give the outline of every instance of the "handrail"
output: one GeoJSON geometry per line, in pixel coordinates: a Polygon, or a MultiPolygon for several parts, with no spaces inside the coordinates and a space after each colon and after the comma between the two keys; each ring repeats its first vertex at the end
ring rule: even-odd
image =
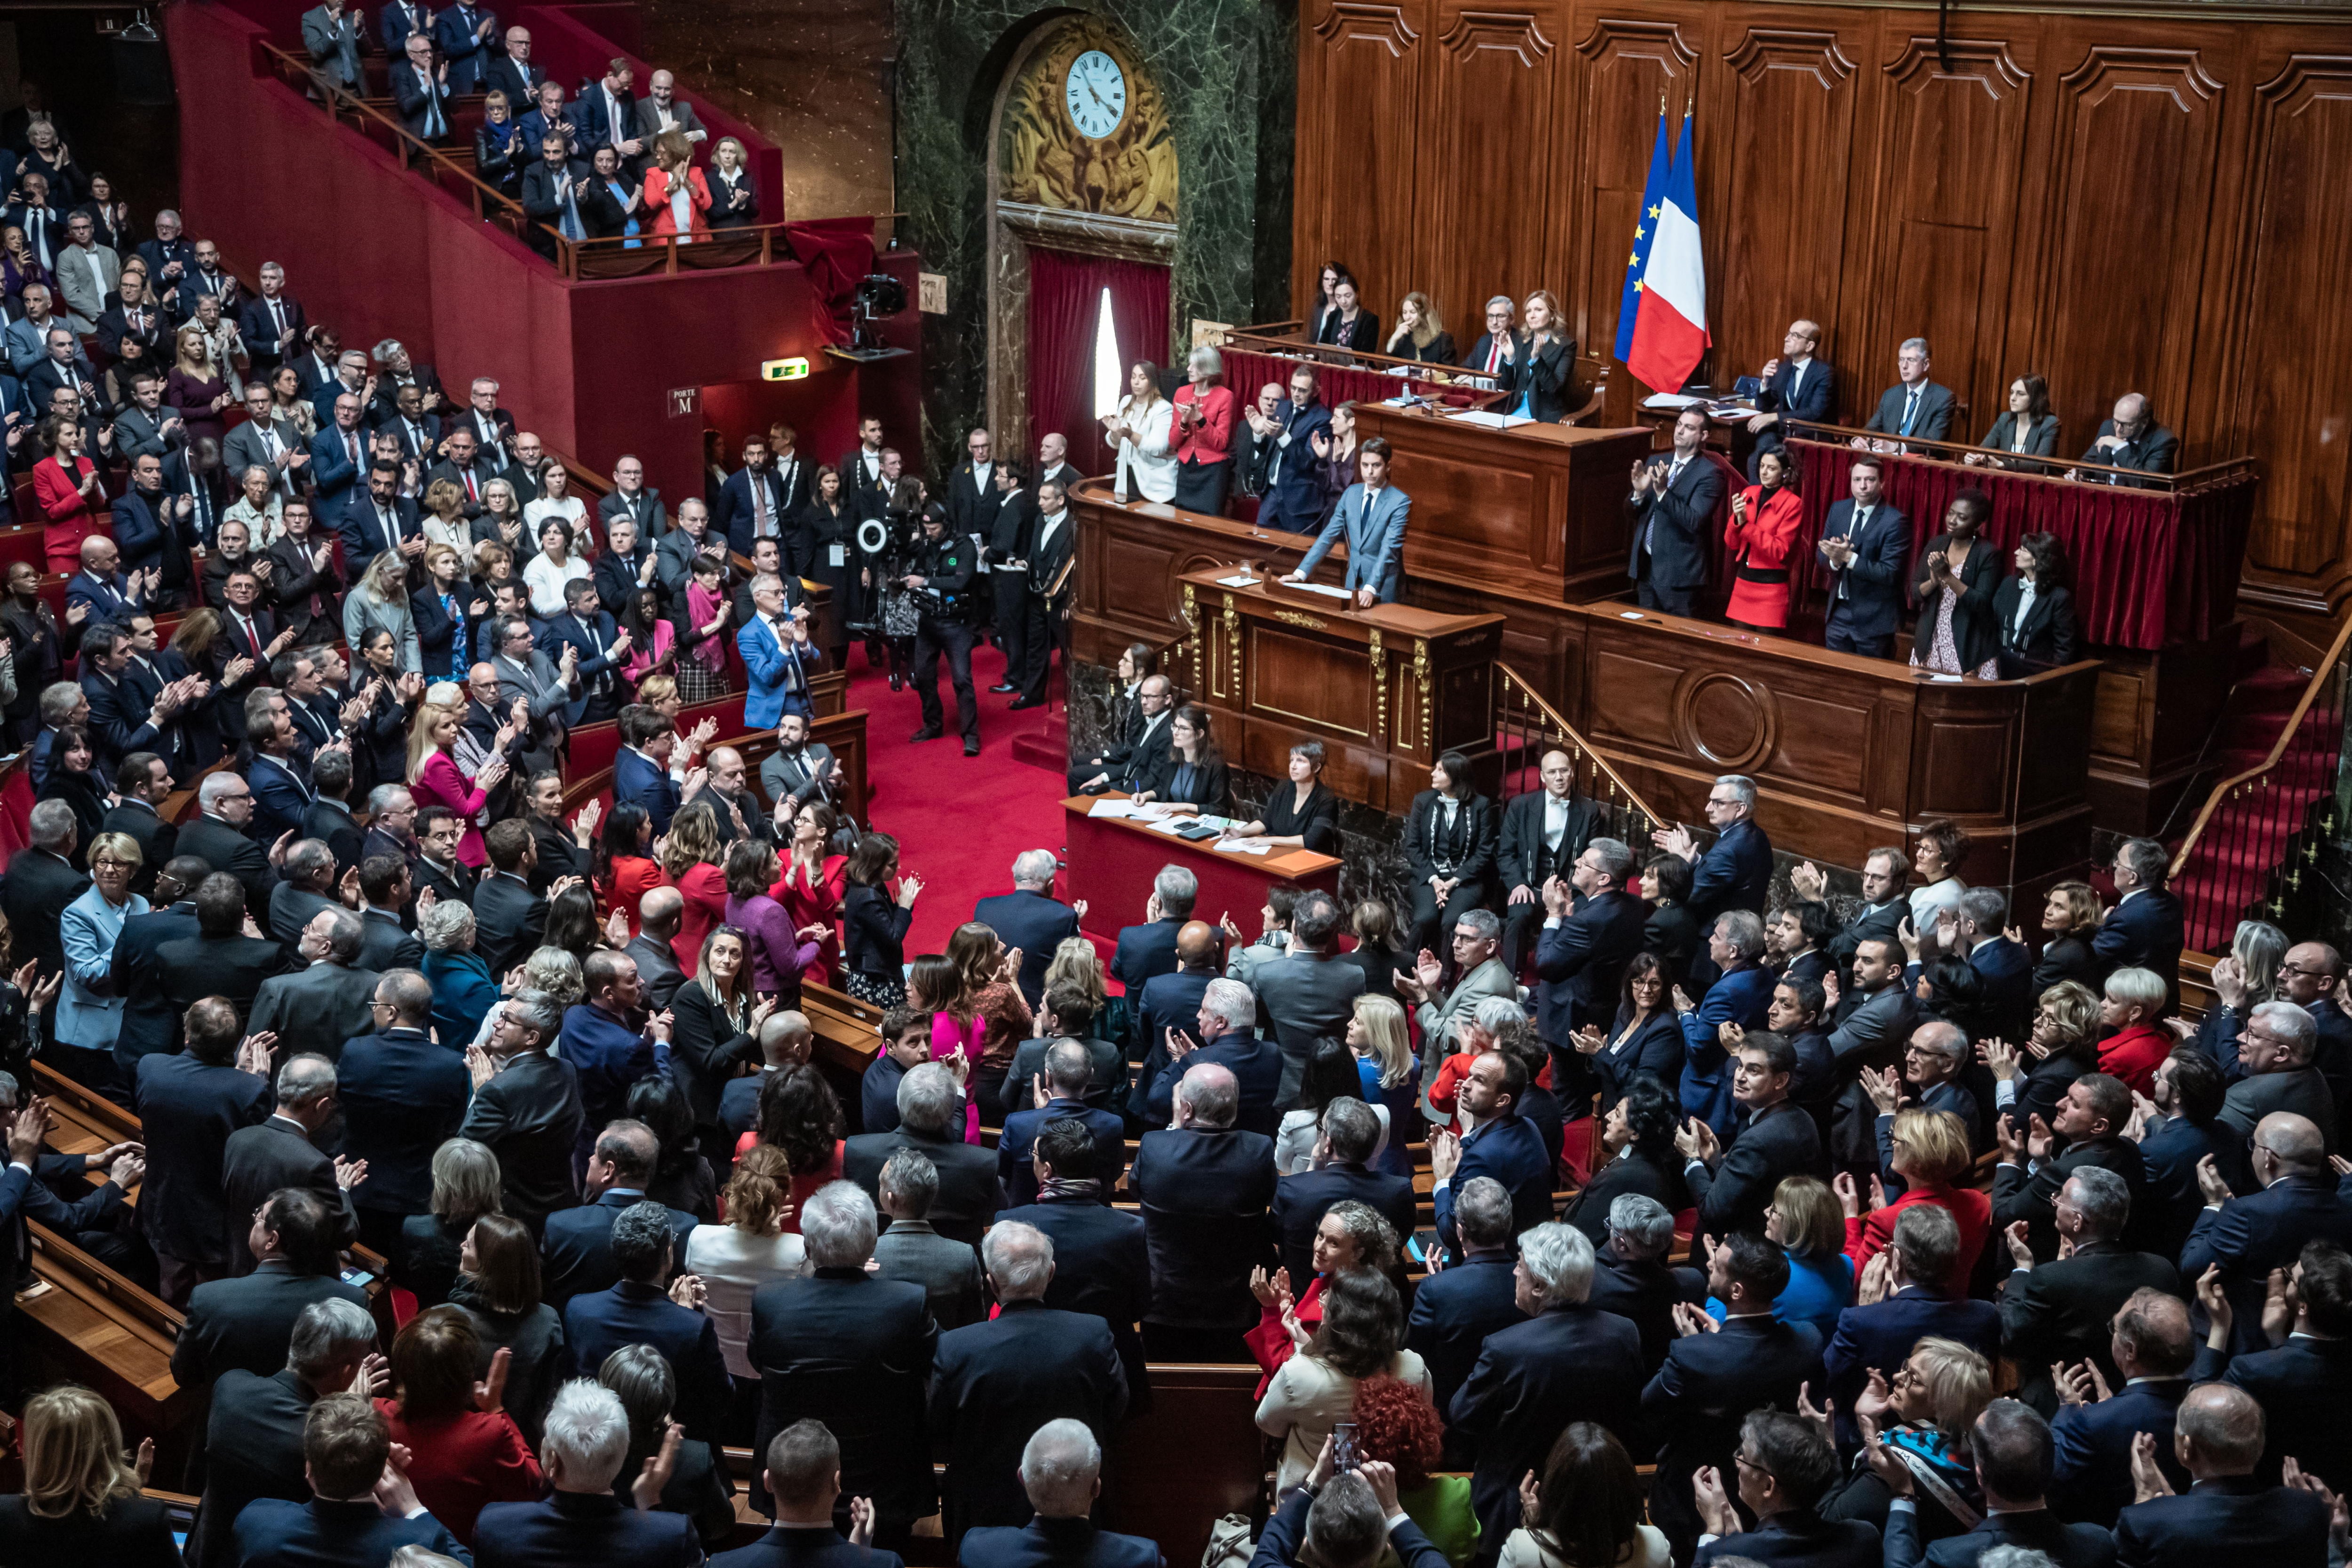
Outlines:
{"type": "MultiPolygon", "coordinates": [[[[1378,375],[1395,368],[1407,372],[1396,380],[1445,389],[1448,395],[1465,397],[1464,407],[1483,408],[1509,395],[1502,391],[1483,392],[1471,384],[1479,377],[1457,365],[1436,363],[1304,341],[1255,326],[1224,329],[1218,334],[1220,346],[1282,357],[1307,360],[1337,369],[1356,369],[1378,375]]],[[[1278,328],[1304,323],[1274,323],[1278,328]]]]}
{"type": "Polygon", "coordinates": [[[2259,476],[2262,460],[2252,457],[2234,458],[2169,475],[2113,467],[2057,457],[2032,457],[1963,442],[1939,441],[1916,437],[1890,437],[1882,432],[1816,422],[1801,422],[1789,426],[1789,439],[1810,439],[1822,445],[1846,445],[1857,439],[1874,447],[1879,444],[1935,461],[1954,462],[1947,454],[1975,454],[2001,460],[1998,471],[2017,477],[2064,483],[2067,470],[2112,475],[2129,480],[2134,488],[2174,493],[2188,494],[2259,476]]]}
{"type": "Polygon", "coordinates": [[[2210,793],[2172,861],[2168,875],[2176,877],[2183,870],[2218,809],[2236,794],[2277,769],[2297,736],[2312,707],[2325,696],[2331,682],[2336,681],[2352,647],[2352,618],[2338,629],[2326,654],[2322,657],[2269,753],[2257,765],[2219,782],[2210,793]]]}
{"type": "MultiPolygon", "coordinates": [[[[1519,749],[1538,741],[1561,743],[1578,767],[1578,793],[1603,802],[1612,811],[1631,812],[1638,820],[1636,843],[1647,844],[1647,828],[1671,821],[1650,805],[1601,754],[1596,747],[1559,713],[1526,677],[1507,662],[1497,660],[1495,726],[1498,737],[1517,737],[1519,749]],[[1541,723],[1529,724],[1524,713],[1530,707],[1541,717],[1541,723]]],[[[1507,772],[1528,764],[1506,755],[1507,772]]]]}

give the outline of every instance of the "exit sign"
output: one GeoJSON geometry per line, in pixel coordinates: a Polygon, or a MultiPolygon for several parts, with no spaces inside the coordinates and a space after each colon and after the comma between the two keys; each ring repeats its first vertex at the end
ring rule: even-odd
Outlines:
{"type": "Polygon", "coordinates": [[[761,378],[768,381],[782,381],[804,379],[810,374],[810,361],[804,357],[794,357],[763,362],[761,367],[761,378]]]}

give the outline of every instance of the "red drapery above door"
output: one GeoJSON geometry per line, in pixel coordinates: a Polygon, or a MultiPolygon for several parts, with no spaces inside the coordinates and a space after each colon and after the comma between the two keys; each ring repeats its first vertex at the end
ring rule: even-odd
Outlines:
{"type": "Polygon", "coordinates": [[[1170,271],[1163,266],[1034,247],[1029,252],[1031,283],[1028,334],[1032,452],[1035,438],[1057,431],[1068,439],[1070,462],[1084,474],[1110,472],[1114,455],[1103,441],[1094,415],[1096,338],[1105,289],[1109,290],[1111,317],[1123,369],[1142,358],[1160,363],[1169,350],[1170,271]]]}

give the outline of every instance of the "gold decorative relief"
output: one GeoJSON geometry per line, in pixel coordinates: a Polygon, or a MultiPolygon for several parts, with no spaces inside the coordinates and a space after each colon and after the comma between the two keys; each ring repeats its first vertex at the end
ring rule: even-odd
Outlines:
{"type": "Polygon", "coordinates": [[[1287,624],[1312,630],[1326,630],[1327,624],[1324,620],[1301,613],[1286,610],[1272,611],[1274,617],[1287,624]]]}
{"type": "Polygon", "coordinates": [[[1420,747],[1425,755],[1431,749],[1432,728],[1429,648],[1426,640],[1415,639],[1414,670],[1420,715],[1420,747]]]}
{"type": "Polygon", "coordinates": [[[1093,17],[1075,18],[1028,58],[1004,100],[1000,130],[1002,199],[1052,209],[1172,226],[1177,216],[1177,160],[1165,99],[1125,37],[1093,17]]]}
{"type": "Polygon", "coordinates": [[[1370,737],[1376,743],[1381,741],[1387,730],[1387,700],[1389,675],[1381,632],[1377,626],[1370,630],[1369,658],[1376,703],[1374,727],[1370,737]]]}

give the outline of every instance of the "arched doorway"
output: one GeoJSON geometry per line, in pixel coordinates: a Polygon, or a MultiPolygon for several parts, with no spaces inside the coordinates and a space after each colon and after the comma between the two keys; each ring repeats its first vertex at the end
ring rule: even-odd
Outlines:
{"type": "Polygon", "coordinates": [[[988,417],[1002,451],[1033,457],[1039,436],[1058,429],[1071,441],[1070,461],[1084,472],[1106,472],[1111,462],[1092,425],[1107,385],[1123,385],[1123,366],[1141,358],[1165,363],[1171,344],[1172,311],[1169,277],[1176,239],[1177,168],[1165,100],[1125,36],[1094,16],[1076,16],[1049,25],[1025,39],[1008,68],[992,115],[990,142],[988,417]]]}

